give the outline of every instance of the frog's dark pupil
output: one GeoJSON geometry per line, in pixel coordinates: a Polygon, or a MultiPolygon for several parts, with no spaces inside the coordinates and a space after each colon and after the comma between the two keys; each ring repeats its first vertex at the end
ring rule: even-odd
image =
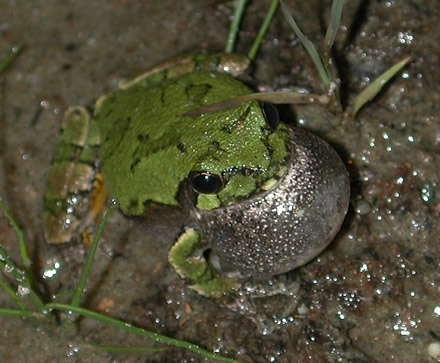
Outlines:
{"type": "Polygon", "coordinates": [[[269,125],[272,130],[276,129],[280,122],[279,115],[277,108],[271,103],[265,103],[267,102],[263,103],[262,104],[262,109],[266,119],[267,124],[269,125]]]}
{"type": "Polygon", "coordinates": [[[222,179],[219,175],[213,174],[206,172],[196,172],[191,177],[191,182],[193,187],[198,193],[205,194],[213,194],[218,192],[223,187],[223,183],[222,179]]]}

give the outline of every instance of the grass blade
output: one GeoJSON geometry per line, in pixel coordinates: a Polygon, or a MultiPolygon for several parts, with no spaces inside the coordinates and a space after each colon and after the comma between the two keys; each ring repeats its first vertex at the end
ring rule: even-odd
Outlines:
{"type": "Polygon", "coordinates": [[[98,230],[91,246],[79,281],[74,293],[71,303],[73,307],[77,307],[80,304],[90,271],[101,235],[109,217],[112,212],[116,207],[114,200],[106,212],[99,226],[98,230]]]}
{"type": "Polygon", "coordinates": [[[405,58],[385,71],[376,79],[369,85],[357,96],[349,113],[354,117],[361,108],[378,94],[385,84],[401,70],[410,60],[410,58],[405,58]]]}
{"type": "Polygon", "coordinates": [[[24,235],[20,227],[6,207],[0,198],[0,208],[3,212],[5,216],[9,221],[13,228],[17,236],[20,248],[21,259],[24,267],[28,276],[26,277],[32,282],[32,272],[30,268],[31,264],[31,260],[28,253],[25,240],[24,235]]]}
{"type": "Polygon", "coordinates": [[[4,248],[0,244],[0,268],[7,274],[11,274],[16,281],[19,287],[21,286],[22,290],[27,292],[34,303],[37,307],[39,311],[44,310],[44,306],[43,302],[39,296],[32,287],[31,283],[26,272],[18,268],[14,262],[9,256],[4,248]]]}
{"type": "Polygon", "coordinates": [[[148,338],[158,343],[170,345],[186,349],[211,359],[228,362],[239,362],[233,359],[214,354],[194,344],[176,339],[172,338],[137,327],[125,322],[81,307],[58,303],[48,303],[45,308],[72,312],[85,317],[88,317],[101,322],[115,327],[134,334],[148,338]]]}
{"type": "Polygon", "coordinates": [[[36,312],[25,310],[12,309],[4,308],[0,308],[0,315],[3,315],[17,317],[29,317],[34,315],[35,313],[36,312]]]}
{"type": "Polygon", "coordinates": [[[23,45],[19,45],[13,47],[10,52],[7,56],[0,64],[0,76],[12,62],[20,53],[23,49],[23,45]]]}
{"type": "Polygon", "coordinates": [[[329,73],[325,67],[321,58],[316,48],[312,42],[308,39],[300,29],[296,22],[290,13],[286,5],[281,0],[281,8],[284,15],[287,21],[306,50],[310,56],[318,71],[320,77],[324,85],[328,86],[331,82],[331,78],[329,73]]]}
{"type": "Polygon", "coordinates": [[[225,53],[231,53],[234,51],[235,45],[236,40],[239,28],[239,25],[241,21],[247,1],[248,0],[238,0],[233,16],[228,35],[225,48],[225,53]]]}
{"type": "Polygon", "coordinates": [[[22,310],[25,310],[25,306],[22,301],[21,298],[16,295],[15,290],[10,287],[5,281],[1,280],[0,281],[0,287],[2,287],[6,292],[17,304],[22,310]]]}
{"type": "Polygon", "coordinates": [[[164,351],[170,349],[167,347],[129,347],[120,346],[106,345],[96,345],[92,344],[91,347],[100,350],[107,352],[118,353],[141,353],[146,352],[148,353],[164,351]]]}
{"type": "Polygon", "coordinates": [[[34,303],[40,311],[44,309],[44,303],[34,289],[34,285],[33,276],[31,268],[31,260],[29,257],[23,232],[13,217],[0,198],[0,208],[12,226],[17,236],[20,248],[21,259],[24,267],[24,271],[18,268],[9,256],[2,246],[0,246],[0,255],[6,265],[4,267],[9,265],[12,269],[10,272],[14,277],[18,283],[22,285],[25,289],[29,289],[29,294],[34,303]]]}
{"type": "Polygon", "coordinates": [[[344,0],[333,0],[331,9],[330,22],[325,36],[324,41],[325,52],[328,54],[334,43],[338,29],[339,29],[340,21],[344,4],[344,0]]]}
{"type": "Polygon", "coordinates": [[[269,102],[275,104],[309,104],[313,103],[328,104],[329,100],[328,95],[320,95],[304,93],[277,91],[271,92],[260,92],[243,95],[217,102],[218,103],[208,104],[187,112],[182,115],[185,116],[197,116],[206,113],[221,111],[237,107],[251,100],[256,100],[262,102],[269,102]]]}
{"type": "Polygon", "coordinates": [[[262,25],[259,30],[257,35],[254,41],[248,54],[248,58],[252,61],[254,60],[257,53],[261,45],[263,39],[266,34],[274,16],[279,5],[280,0],[272,0],[269,10],[266,15],[262,25]]]}

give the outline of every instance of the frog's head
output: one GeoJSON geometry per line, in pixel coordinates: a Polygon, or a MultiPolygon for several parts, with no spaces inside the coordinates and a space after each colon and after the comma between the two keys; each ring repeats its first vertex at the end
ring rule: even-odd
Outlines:
{"type": "Polygon", "coordinates": [[[270,103],[259,103],[254,100],[228,116],[230,122],[225,122],[218,132],[213,134],[210,140],[211,147],[207,148],[205,153],[200,153],[200,158],[194,163],[184,186],[192,192],[191,202],[200,210],[209,210],[233,204],[269,189],[273,186],[280,177],[284,174],[289,153],[289,137],[287,127],[280,122],[278,112],[274,105],[270,103]]]}
{"type": "Polygon", "coordinates": [[[343,163],[335,151],[323,140],[301,129],[289,129],[290,153],[284,175],[268,189],[236,202],[206,210],[197,207],[202,195],[212,195],[219,196],[226,187],[220,175],[200,173],[194,175],[185,191],[186,207],[191,209],[191,213],[214,251],[223,262],[239,271],[244,276],[251,276],[263,278],[288,271],[304,264],[316,256],[328,245],[340,228],[347,210],[350,195],[348,174],[343,163]]]}

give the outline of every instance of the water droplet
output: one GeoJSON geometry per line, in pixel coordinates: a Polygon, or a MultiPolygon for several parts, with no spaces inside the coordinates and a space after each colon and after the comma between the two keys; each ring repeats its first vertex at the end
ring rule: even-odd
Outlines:
{"type": "Polygon", "coordinates": [[[22,297],[30,294],[31,291],[29,287],[20,285],[17,288],[17,295],[22,297]]]}
{"type": "Polygon", "coordinates": [[[434,198],[434,188],[432,184],[428,182],[424,184],[423,184],[420,191],[420,196],[423,201],[428,204],[433,202],[434,198]]]}

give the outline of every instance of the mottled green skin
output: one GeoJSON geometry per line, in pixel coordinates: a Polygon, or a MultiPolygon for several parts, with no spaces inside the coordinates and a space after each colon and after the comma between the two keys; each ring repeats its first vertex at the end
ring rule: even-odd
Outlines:
{"type": "Polygon", "coordinates": [[[250,89],[227,73],[201,70],[183,74],[166,79],[160,74],[156,74],[125,89],[112,94],[99,102],[95,115],[102,141],[100,157],[104,179],[112,196],[116,198],[124,212],[131,215],[143,215],[151,202],[174,206],[178,205],[178,190],[191,171],[203,171],[223,175],[227,183],[218,196],[218,205],[226,205],[251,194],[267,180],[277,175],[285,163],[288,134],[283,124],[273,132],[266,122],[258,102],[250,101],[237,108],[195,116],[182,116],[185,112],[235,96],[250,93],[250,89]]]}

